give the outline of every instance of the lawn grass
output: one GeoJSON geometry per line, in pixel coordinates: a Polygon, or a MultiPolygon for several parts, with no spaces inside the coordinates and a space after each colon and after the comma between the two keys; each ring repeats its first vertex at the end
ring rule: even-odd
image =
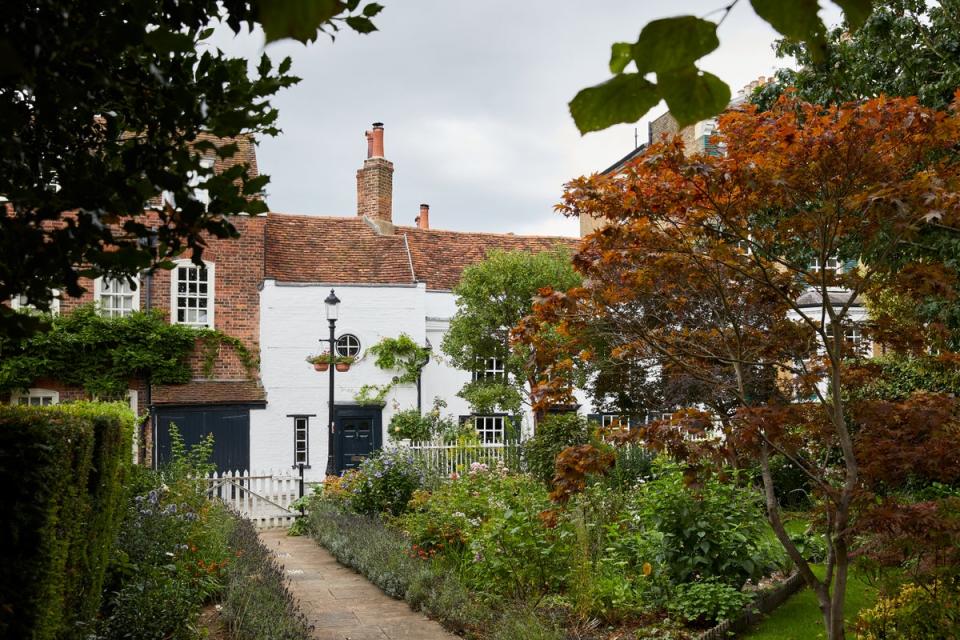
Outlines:
{"type": "MultiPolygon", "coordinates": [[[[811,640],[822,639],[826,636],[816,597],[810,589],[804,588],[751,630],[739,636],[743,640],[811,640]]],[[[876,589],[868,585],[852,570],[847,587],[845,615],[848,630],[852,629],[852,625],[861,609],[869,607],[875,603],[877,596],[876,589]]],[[[818,566],[813,568],[819,577],[823,577],[824,567],[818,566]]]]}

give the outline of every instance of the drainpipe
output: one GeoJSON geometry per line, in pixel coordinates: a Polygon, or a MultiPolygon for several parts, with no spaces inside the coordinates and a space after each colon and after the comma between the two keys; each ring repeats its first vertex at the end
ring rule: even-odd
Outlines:
{"type": "Polygon", "coordinates": [[[417,405],[418,413],[422,416],[422,375],[424,369],[430,360],[430,356],[432,351],[432,346],[429,339],[425,339],[427,352],[425,360],[420,365],[417,374],[416,386],[417,390],[417,405]]]}
{"type": "MultiPolygon", "coordinates": [[[[146,379],[146,396],[145,401],[148,411],[151,436],[151,467],[155,469],[158,465],[156,414],[152,396],[152,374],[148,371],[146,379]]],[[[152,267],[144,272],[144,310],[148,312],[152,310],[153,284],[153,272],[152,267]]],[[[158,245],[157,234],[157,227],[153,226],[147,242],[155,261],[156,251],[158,245]]],[[[141,434],[145,435],[145,424],[141,429],[141,434]]],[[[144,451],[144,462],[146,462],[146,452],[144,451]]]]}

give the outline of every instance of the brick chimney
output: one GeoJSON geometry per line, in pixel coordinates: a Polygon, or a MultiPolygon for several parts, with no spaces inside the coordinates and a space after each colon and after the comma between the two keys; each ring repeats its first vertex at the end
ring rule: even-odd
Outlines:
{"type": "Polygon", "coordinates": [[[420,212],[419,216],[414,220],[418,228],[426,230],[429,229],[429,204],[420,204],[420,212]]]}
{"type": "Polygon", "coordinates": [[[392,224],[392,191],[393,163],[384,158],[383,123],[374,122],[371,130],[366,132],[368,158],[364,160],[363,167],[357,171],[357,215],[392,224]]]}

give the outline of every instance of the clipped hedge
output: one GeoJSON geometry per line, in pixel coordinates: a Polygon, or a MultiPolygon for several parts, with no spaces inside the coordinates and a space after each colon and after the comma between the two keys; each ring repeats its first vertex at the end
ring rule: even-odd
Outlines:
{"type": "Polygon", "coordinates": [[[287,585],[288,580],[273,555],[261,542],[253,525],[250,521],[234,515],[235,522],[231,531],[229,543],[235,557],[227,566],[223,603],[223,614],[233,637],[239,640],[306,640],[311,637],[311,627],[299,609],[287,585]]]}
{"type": "Polygon", "coordinates": [[[131,441],[135,417],[126,405],[87,402],[49,407],[0,406],[0,513],[4,514],[0,532],[0,636],[43,639],[88,637],[100,603],[105,570],[122,515],[123,483],[131,458],[131,441]]]}

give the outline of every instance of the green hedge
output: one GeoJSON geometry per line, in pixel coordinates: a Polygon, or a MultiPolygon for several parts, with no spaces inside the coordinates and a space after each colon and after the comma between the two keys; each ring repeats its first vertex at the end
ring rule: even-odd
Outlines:
{"type": "Polygon", "coordinates": [[[135,418],[126,405],[85,402],[51,407],[0,406],[0,513],[4,513],[0,533],[0,637],[44,639],[87,637],[99,607],[105,571],[122,514],[123,483],[131,458],[131,440],[135,418]]]}

